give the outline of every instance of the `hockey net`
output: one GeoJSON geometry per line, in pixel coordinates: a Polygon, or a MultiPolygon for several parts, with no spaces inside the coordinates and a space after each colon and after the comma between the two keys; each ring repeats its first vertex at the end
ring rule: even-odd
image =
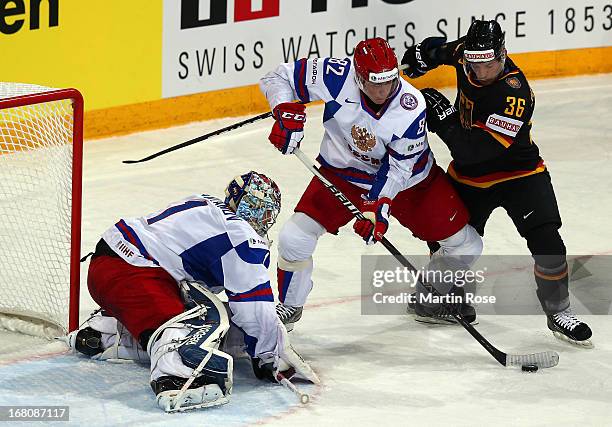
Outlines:
{"type": "Polygon", "coordinates": [[[76,89],[53,89],[35,85],[12,83],[0,83],[0,328],[49,338],[64,334],[78,327],[80,230],[83,99],[76,89]]]}

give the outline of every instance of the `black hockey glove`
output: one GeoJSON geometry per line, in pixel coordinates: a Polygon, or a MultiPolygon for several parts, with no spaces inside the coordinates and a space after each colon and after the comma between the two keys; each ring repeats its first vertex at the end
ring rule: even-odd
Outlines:
{"type": "MultiPolygon", "coordinates": [[[[252,365],[254,373],[257,379],[262,380],[270,381],[275,383],[280,381],[278,377],[279,372],[272,362],[267,363],[263,363],[262,359],[256,358],[251,358],[252,365]]],[[[279,373],[284,377],[288,379],[292,379],[296,372],[294,368],[290,367],[291,368],[279,373]]]]}
{"type": "Polygon", "coordinates": [[[435,89],[431,88],[426,88],[421,90],[426,102],[426,118],[428,127],[430,131],[436,133],[445,127],[445,122],[448,123],[457,113],[457,111],[451,102],[441,93],[435,89]]]}
{"type": "Polygon", "coordinates": [[[258,380],[266,380],[272,382],[276,382],[275,378],[274,371],[273,363],[262,364],[260,358],[251,358],[252,366],[254,374],[258,380]]]}
{"type": "Polygon", "coordinates": [[[421,42],[408,48],[402,57],[401,64],[408,67],[402,72],[409,77],[414,78],[422,76],[428,71],[435,68],[440,64],[431,55],[432,51],[442,45],[446,42],[446,38],[442,37],[430,37],[425,39],[421,42]]]}

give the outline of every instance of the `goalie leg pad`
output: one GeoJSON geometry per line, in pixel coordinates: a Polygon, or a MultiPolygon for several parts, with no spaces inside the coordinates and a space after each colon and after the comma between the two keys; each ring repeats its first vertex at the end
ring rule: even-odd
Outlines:
{"type": "MultiPolygon", "coordinates": [[[[211,304],[213,300],[218,300],[214,293],[212,293],[206,285],[201,282],[186,280],[182,280],[179,284],[180,295],[186,308],[190,309],[196,307],[194,306],[202,305],[206,306],[211,304]]],[[[209,316],[209,317],[213,315],[212,311],[209,316]]]]}
{"type": "Polygon", "coordinates": [[[156,395],[156,401],[159,407],[168,413],[179,412],[201,408],[221,405],[229,402],[229,398],[224,395],[218,385],[214,384],[206,384],[204,380],[197,378],[195,379],[188,390],[177,400],[179,392],[187,380],[183,378],[164,376],[152,381],[151,385],[156,395]]]}
{"type": "Polygon", "coordinates": [[[228,402],[232,387],[233,360],[231,356],[218,349],[229,328],[229,320],[227,312],[222,302],[205,288],[201,287],[198,305],[167,322],[154,332],[149,342],[148,350],[151,356],[151,385],[157,396],[158,406],[169,412],[181,411],[203,407],[220,405],[228,402]],[[175,389],[159,388],[160,381],[175,385],[175,389]],[[191,381],[185,390],[186,383],[191,381]],[[165,376],[171,380],[164,380],[165,376]]]}
{"type": "Polygon", "coordinates": [[[102,336],[101,332],[95,330],[90,327],[86,327],[74,332],[74,340],[71,346],[73,348],[77,351],[90,357],[94,356],[104,351],[102,344],[102,336]]]}
{"type": "Polygon", "coordinates": [[[69,334],[67,338],[69,347],[74,350],[98,360],[120,359],[127,360],[132,360],[142,362],[149,362],[149,356],[124,326],[113,317],[105,315],[101,312],[95,312],[83,325],[80,329],[69,334]]]}

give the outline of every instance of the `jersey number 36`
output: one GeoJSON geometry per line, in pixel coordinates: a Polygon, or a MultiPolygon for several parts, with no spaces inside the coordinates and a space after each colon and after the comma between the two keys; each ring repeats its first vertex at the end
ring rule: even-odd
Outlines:
{"type": "Polygon", "coordinates": [[[525,103],[525,99],[521,98],[517,98],[509,95],[506,99],[508,103],[508,107],[504,111],[504,113],[511,116],[513,115],[520,118],[524,112],[525,103]]]}

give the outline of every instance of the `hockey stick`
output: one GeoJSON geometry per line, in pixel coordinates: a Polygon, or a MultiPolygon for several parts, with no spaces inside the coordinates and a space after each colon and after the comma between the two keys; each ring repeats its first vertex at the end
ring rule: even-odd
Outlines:
{"type": "Polygon", "coordinates": [[[270,111],[265,113],[255,116],[245,120],[226,127],[189,140],[167,148],[163,150],[138,160],[126,160],[122,162],[126,164],[131,164],[145,162],[168,153],[191,145],[221,134],[238,128],[251,123],[273,116],[271,111],[270,111]]]}
{"type": "MultiPolygon", "coordinates": [[[[194,144],[229,131],[233,130],[248,124],[270,117],[274,114],[270,111],[269,111],[226,127],[209,133],[192,139],[167,148],[163,150],[138,160],[126,160],[121,163],[134,164],[148,161],[160,156],[168,153],[194,144]]],[[[405,64],[401,64],[398,67],[399,72],[409,67],[405,64]]]]}
{"type": "Polygon", "coordinates": [[[293,392],[299,399],[302,404],[306,404],[309,403],[310,399],[309,395],[300,391],[298,387],[293,384],[289,379],[285,377],[282,373],[279,372],[275,375],[278,382],[289,390],[293,392]]]}
{"type": "MultiPolygon", "coordinates": [[[[559,356],[555,351],[550,351],[530,354],[514,355],[508,354],[498,349],[494,346],[485,338],[469,323],[464,318],[460,313],[453,313],[452,316],[503,366],[513,366],[536,365],[540,368],[547,368],[556,366],[559,361],[559,356]]],[[[298,148],[293,151],[296,156],[322,183],[353,215],[356,219],[361,220],[366,219],[361,211],[336,187],[321,174],[309,158],[298,148]]],[[[416,268],[383,236],[381,243],[403,266],[412,271],[416,271],[416,268]]],[[[428,291],[437,296],[441,295],[431,284],[420,282],[428,291]]]]}

